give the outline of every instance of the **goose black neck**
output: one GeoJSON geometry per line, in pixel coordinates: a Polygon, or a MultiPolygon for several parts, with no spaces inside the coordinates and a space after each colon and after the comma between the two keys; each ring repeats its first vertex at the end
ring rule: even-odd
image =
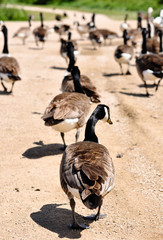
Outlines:
{"type": "Polygon", "coordinates": [[[142,20],[141,13],[138,13],[137,24],[137,29],[142,29],[142,20]]]}
{"type": "Polygon", "coordinates": [[[71,72],[72,68],[73,68],[75,63],[74,50],[74,49],[73,45],[70,41],[67,46],[67,53],[69,60],[69,64],[67,70],[69,72],[71,72]]]}
{"type": "Polygon", "coordinates": [[[148,25],[148,38],[151,38],[151,26],[149,22],[148,25]]]}
{"type": "Polygon", "coordinates": [[[128,14],[126,14],[124,20],[125,24],[128,18],[128,14]]]}
{"type": "Polygon", "coordinates": [[[128,40],[127,36],[127,32],[128,31],[124,30],[123,35],[124,45],[127,45],[127,40],[128,40]]]}
{"type": "Polygon", "coordinates": [[[68,40],[71,40],[71,32],[69,32],[68,35],[68,40]]]}
{"type": "Polygon", "coordinates": [[[31,17],[30,15],[28,21],[29,23],[29,27],[31,27],[31,17]]]}
{"type": "Polygon", "coordinates": [[[40,13],[41,26],[43,29],[44,26],[43,19],[43,15],[44,14],[40,13]]]}
{"type": "Polygon", "coordinates": [[[84,94],[83,89],[82,91],[82,87],[80,81],[80,73],[76,72],[71,71],[73,72],[71,72],[73,79],[75,91],[76,92],[84,94]]]}
{"type": "Polygon", "coordinates": [[[141,53],[144,54],[148,53],[147,52],[146,39],[146,29],[143,29],[142,32],[143,41],[142,44],[142,49],[141,53]]]}
{"type": "Polygon", "coordinates": [[[85,137],[84,141],[85,141],[97,142],[98,144],[98,139],[95,133],[95,126],[99,119],[97,119],[97,118],[94,113],[93,113],[87,122],[86,127],[85,133],[85,137]]]}
{"type": "Polygon", "coordinates": [[[2,31],[4,35],[4,45],[2,53],[5,54],[9,54],[8,45],[8,31],[6,27],[4,26],[3,25],[3,30],[2,31]]]}
{"type": "Polygon", "coordinates": [[[162,52],[163,51],[162,46],[162,31],[160,30],[158,34],[160,39],[160,50],[158,51],[162,52]]]}

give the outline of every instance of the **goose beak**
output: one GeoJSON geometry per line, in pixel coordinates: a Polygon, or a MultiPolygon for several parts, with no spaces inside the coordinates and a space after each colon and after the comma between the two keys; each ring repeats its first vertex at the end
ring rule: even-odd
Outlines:
{"type": "Polygon", "coordinates": [[[112,119],[108,119],[107,121],[109,124],[113,124],[114,123],[110,120],[112,119]]]}

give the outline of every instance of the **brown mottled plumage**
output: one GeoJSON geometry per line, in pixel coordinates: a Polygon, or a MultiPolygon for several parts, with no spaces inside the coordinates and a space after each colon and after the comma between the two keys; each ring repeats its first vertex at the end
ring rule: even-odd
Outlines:
{"type": "Polygon", "coordinates": [[[11,89],[9,92],[10,93],[12,93],[13,89],[13,88],[15,81],[21,80],[20,73],[20,67],[18,62],[14,57],[10,57],[9,55],[8,46],[8,31],[5,25],[3,25],[1,31],[3,32],[4,36],[4,47],[2,53],[2,57],[0,57],[0,78],[2,86],[5,92],[7,92],[7,89],[4,84],[4,81],[13,83],[12,84],[11,89]]]}
{"type": "Polygon", "coordinates": [[[80,72],[77,66],[72,69],[73,80],[74,78],[75,91],[77,92],[69,93],[64,93],[60,94],[53,98],[49,105],[46,109],[44,114],[42,118],[45,122],[45,126],[50,126],[54,128],[54,130],[58,131],[62,134],[61,135],[64,145],[65,148],[66,146],[64,138],[64,133],[76,128],[77,130],[76,137],[76,141],[77,143],[81,127],[85,124],[86,120],[87,115],[88,116],[90,109],[90,102],[89,98],[85,95],[83,93],[80,83],[80,72]]]}
{"type": "Polygon", "coordinates": [[[98,120],[104,120],[112,125],[110,118],[109,108],[105,105],[99,104],[90,117],[87,123],[84,141],[69,145],[66,149],[63,155],[60,168],[60,180],[63,191],[66,193],[70,201],[70,204],[72,211],[73,220],[72,225],[69,226],[72,228],[88,228],[88,226],[78,223],[75,217],[75,204],[74,197],[78,197],[83,203],[86,207],[90,209],[94,209],[98,208],[97,214],[94,216],[88,217],[88,219],[97,220],[102,217],[100,214],[100,210],[102,205],[103,199],[111,190],[114,186],[114,177],[115,173],[113,163],[111,158],[109,152],[106,147],[98,143],[98,140],[95,134],[94,129],[95,125],[98,120]]]}
{"type": "Polygon", "coordinates": [[[33,34],[35,39],[36,44],[38,47],[38,43],[41,42],[42,42],[42,49],[44,45],[44,44],[47,39],[48,35],[48,27],[46,26],[44,26],[43,19],[43,14],[41,13],[40,12],[41,26],[38,27],[33,30],[33,34]]]}
{"type": "MultiPolygon", "coordinates": [[[[67,71],[67,73],[62,82],[61,89],[62,92],[74,92],[75,90],[73,80],[73,78],[71,74],[71,70],[74,66],[75,62],[74,55],[74,49],[73,45],[69,42],[67,46],[67,53],[69,60],[69,65],[67,71]]],[[[81,87],[84,93],[90,98],[92,102],[100,102],[100,96],[97,92],[96,88],[88,77],[84,75],[80,75],[80,79],[81,87]]]]}

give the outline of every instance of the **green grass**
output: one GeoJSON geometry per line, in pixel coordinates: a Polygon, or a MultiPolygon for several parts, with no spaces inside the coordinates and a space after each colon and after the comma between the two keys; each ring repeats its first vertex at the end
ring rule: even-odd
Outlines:
{"type": "MultiPolygon", "coordinates": [[[[160,10],[163,9],[163,0],[93,0],[95,1],[89,0],[0,0],[0,2],[7,3],[17,4],[22,5],[43,4],[44,7],[49,7],[53,8],[53,7],[57,8],[66,9],[76,10],[80,11],[91,12],[101,13],[107,15],[112,18],[121,20],[123,19],[125,14],[128,13],[129,17],[129,19],[136,19],[138,11],[142,11],[147,12],[148,7],[152,6],[154,10],[153,15],[154,17],[159,15],[160,10]]],[[[0,13],[1,20],[6,14],[6,19],[8,16],[8,20],[23,20],[23,18],[26,18],[26,13],[22,12],[13,13],[12,10],[7,10],[11,12],[9,13],[4,14],[0,13]],[[13,14],[13,19],[12,17],[13,14]]],[[[44,13],[46,21],[47,20],[53,20],[55,15],[47,13],[49,14],[44,13]]],[[[39,19],[37,12],[33,12],[33,13],[35,17],[35,21],[39,19]]],[[[1,8],[0,11],[1,13],[1,8]]]]}

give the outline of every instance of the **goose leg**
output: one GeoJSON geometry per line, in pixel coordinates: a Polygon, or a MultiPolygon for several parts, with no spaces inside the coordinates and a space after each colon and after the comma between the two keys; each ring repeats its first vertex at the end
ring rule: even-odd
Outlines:
{"type": "Polygon", "coordinates": [[[66,145],[64,137],[64,133],[62,132],[60,132],[61,137],[63,141],[64,147],[64,149],[66,149],[66,145]]]}
{"type": "Polygon", "coordinates": [[[131,75],[131,72],[129,70],[130,64],[128,62],[128,68],[126,74],[127,75],[131,75]]]}
{"type": "Polygon", "coordinates": [[[7,89],[4,84],[2,80],[1,81],[1,85],[3,86],[4,90],[4,92],[7,92],[7,89]]]}
{"type": "Polygon", "coordinates": [[[13,80],[11,88],[12,89],[8,92],[11,93],[12,93],[14,85],[15,82],[13,80]]]}
{"type": "Polygon", "coordinates": [[[146,96],[149,97],[149,95],[146,82],[144,80],[144,84],[146,89],[146,96]]]}
{"type": "Polygon", "coordinates": [[[122,64],[120,62],[119,64],[121,72],[121,76],[122,75],[124,74],[122,68],[122,64]]]}
{"type": "Polygon", "coordinates": [[[157,91],[159,86],[162,79],[163,78],[159,79],[158,84],[157,82],[156,87],[155,91],[157,91]]]}
{"type": "Polygon", "coordinates": [[[76,138],[76,142],[78,142],[79,137],[81,129],[82,128],[78,128],[76,133],[75,140],[76,138]]]}
{"type": "Polygon", "coordinates": [[[72,211],[72,216],[73,220],[72,224],[69,224],[69,228],[74,229],[87,229],[90,227],[87,225],[83,224],[79,224],[76,219],[75,216],[75,202],[73,198],[70,199],[70,204],[72,211]]]}

